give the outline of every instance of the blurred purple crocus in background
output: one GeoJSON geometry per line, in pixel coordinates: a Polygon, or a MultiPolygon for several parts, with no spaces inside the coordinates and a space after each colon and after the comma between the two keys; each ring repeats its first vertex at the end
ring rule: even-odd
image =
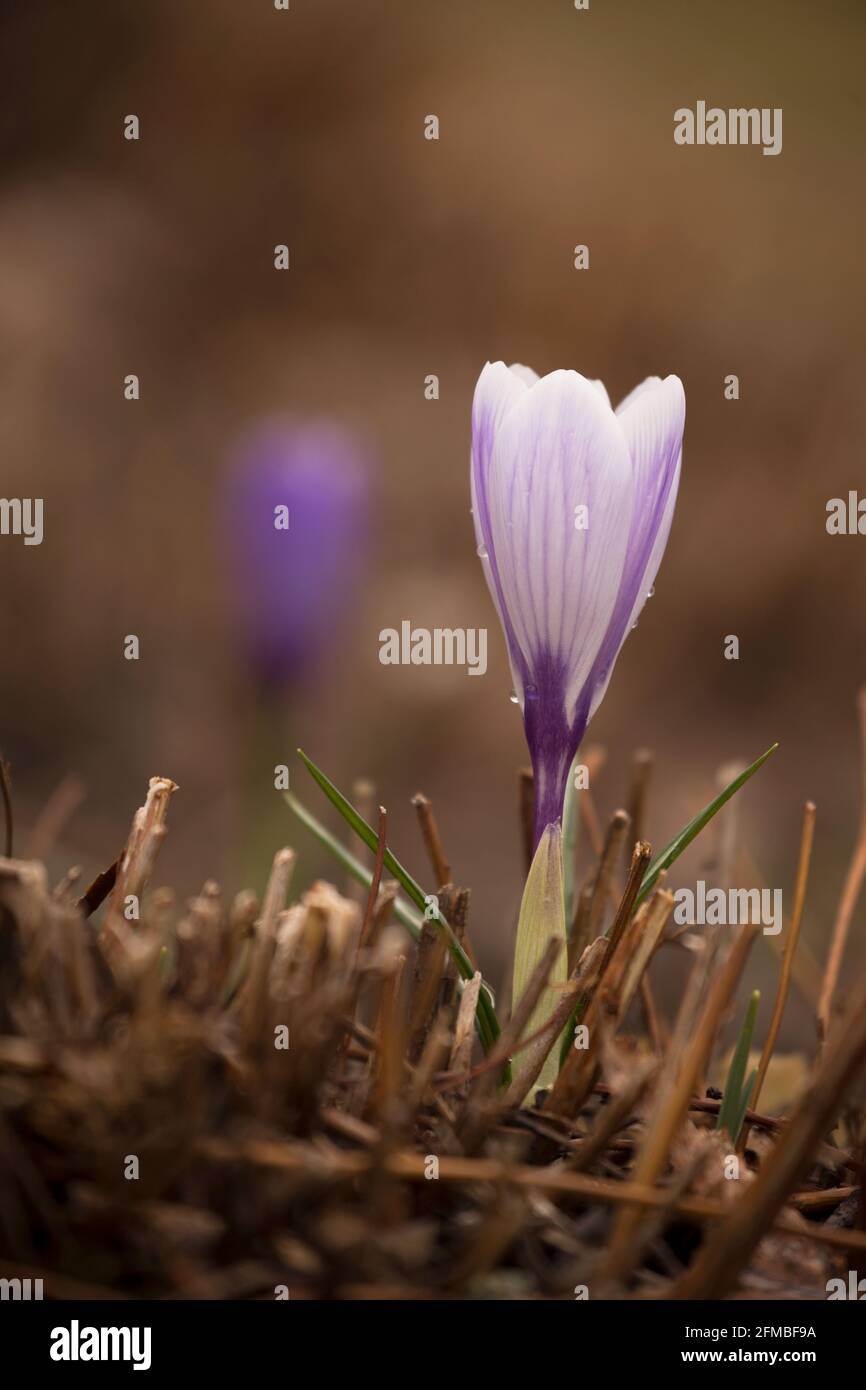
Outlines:
{"type": "Polygon", "coordinates": [[[232,558],[231,582],[252,679],[262,688],[274,694],[307,675],[338,635],[341,620],[351,608],[366,550],[369,519],[369,477],[365,455],[354,436],[332,422],[269,419],[241,438],[233,453],[224,496],[226,531],[232,558]]]}
{"type": "Polygon", "coordinates": [[[535,845],[547,826],[560,820],[570,767],[591,717],[604,696],[618,653],[651,593],[670,530],[679,480],[685,412],[684,388],[676,376],[646,379],[614,412],[603,384],[562,369],[540,379],[527,367],[487,363],[477,384],[473,405],[471,483],[476,538],[484,572],[505,633],[516,698],[521,705],[535,779],[535,845]]]}

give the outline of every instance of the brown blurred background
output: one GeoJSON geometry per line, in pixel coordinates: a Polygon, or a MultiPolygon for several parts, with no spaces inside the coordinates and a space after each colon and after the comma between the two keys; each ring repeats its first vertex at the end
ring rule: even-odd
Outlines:
{"type": "MultiPolygon", "coordinates": [[[[244,682],[216,513],[228,449],[237,433],[265,413],[326,414],[361,434],[376,460],[375,534],[366,588],[352,595],[328,664],[286,707],[283,761],[300,742],[344,789],[366,773],[389,808],[394,850],[428,881],[409,796],[420,787],[433,798],[457,879],[474,888],[473,936],[494,979],[506,961],[520,881],[515,772],[526,756],[498,627],[475,553],[468,502],[469,409],[476,376],[488,357],[602,376],[616,400],[648,373],[682,375],[688,406],[683,487],[657,594],[625,650],[589,737],[609,752],[593,793],[604,818],[626,798],[635,747],[657,752],[646,834],[659,847],[714,793],[716,768],[781,742],[778,754],[741,796],[739,831],[767,884],[784,888],[789,909],[803,800],[818,802],[818,827],[805,940],[820,959],[857,827],[860,773],[854,695],[864,678],[865,539],[825,534],[826,500],[864,488],[864,66],[866,13],[860,0],[596,0],[581,14],[567,0],[293,1],[287,14],[254,0],[7,0],[0,11],[0,46],[5,57],[0,200],[0,437],[4,495],[45,497],[44,545],[0,538],[1,745],[14,766],[20,853],[39,810],[65,775],[79,775],[88,792],[51,852],[51,868],[102,869],[115,855],[151,773],[170,774],[180,785],[159,876],[187,896],[209,875],[235,882],[238,841],[248,830],[244,682]],[[488,626],[490,666],[483,680],[458,669],[380,667],[377,632],[407,617],[417,626],[488,626]],[[784,108],[784,149],[675,147],[673,110],[696,103],[784,108]],[[141,636],[139,662],[122,659],[124,634],[141,636]],[[123,377],[140,374],[141,401],[123,400],[123,377]],[[290,245],[291,271],[273,270],[273,246],[290,245]],[[590,245],[590,272],[573,270],[573,246],[590,245]],[[140,116],[141,140],[123,140],[123,117],[140,116]],[[441,400],[424,400],[424,376],[440,376],[441,400]],[[740,661],[722,658],[727,633],[740,636],[740,661]],[[726,374],[740,376],[740,401],[723,399],[726,374]],[[425,115],[440,117],[440,141],[423,139],[425,115]]],[[[303,846],[304,873],[335,871],[276,804],[271,767],[262,765],[257,855],[265,861],[285,838],[303,846]]],[[[327,821],[320,796],[293,762],[293,786],[327,821]]],[[[713,847],[708,841],[674,879],[692,885],[713,847]]],[[[762,941],[749,984],[766,982],[773,957],[762,941]]],[[[858,908],[849,954],[862,954],[866,921],[858,908]]]]}

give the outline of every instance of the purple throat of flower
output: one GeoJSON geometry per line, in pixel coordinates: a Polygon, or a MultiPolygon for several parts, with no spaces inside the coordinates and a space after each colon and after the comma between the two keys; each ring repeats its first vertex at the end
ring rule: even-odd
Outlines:
{"type": "Polygon", "coordinates": [[[588,694],[584,694],[571,721],[567,716],[564,699],[566,672],[562,662],[545,652],[540,654],[534,666],[533,677],[524,684],[524,727],[532,765],[534,790],[533,849],[537,848],[546,827],[561,822],[570,771],[589,722],[590,699],[588,694]]]}

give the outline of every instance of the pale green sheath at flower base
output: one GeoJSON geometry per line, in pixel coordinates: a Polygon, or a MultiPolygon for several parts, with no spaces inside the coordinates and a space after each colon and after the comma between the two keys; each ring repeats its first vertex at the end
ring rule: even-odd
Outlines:
{"type": "MultiPolygon", "coordinates": [[[[524,1030],[524,1036],[528,1037],[542,1028],[563,998],[556,986],[564,984],[567,978],[567,959],[561,833],[558,825],[554,824],[546,828],[537,847],[525,885],[521,904],[513,970],[513,1007],[519,1001],[552,937],[561,943],[550,972],[548,985],[543,991],[524,1030]]],[[[555,1079],[558,1066],[555,1039],[536,1083],[541,1087],[551,1085],[555,1079]]]]}

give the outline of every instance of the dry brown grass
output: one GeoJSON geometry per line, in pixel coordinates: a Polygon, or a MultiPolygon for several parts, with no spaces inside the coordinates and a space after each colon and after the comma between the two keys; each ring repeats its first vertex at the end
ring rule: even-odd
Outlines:
{"type": "MultiPolygon", "coordinates": [[[[857,1195],[864,1171],[850,1116],[830,1142],[852,1079],[866,1057],[866,979],[850,993],[848,1025],[830,1037],[805,1097],[788,1117],[747,1112],[749,1140],[736,1181],[723,1175],[733,1145],[712,1128],[720,1103],[697,1090],[755,933],[747,929],[729,949],[720,936],[703,941],[672,1033],[641,1029],[637,1008],[655,950],[676,948],[663,935],[673,899],[662,885],[635,914],[632,906],[650,848],[638,843],[610,933],[582,950],[550,1026],[526,1038],[524,1024],[544,986],[554,952],[548,952],[491,1057],[478,1054],[472,1028],[479,977],[459,991],[439,935],[428,922],[417,946],[389,919],[396,888],[377,874],[366,908],[321,881],[289,906],[294,853],[279,851],[262,904],[247,892],[227,903],[214,882],[179,911],[167,890],[149,888],[175,784],[154,778],[118,861],[76,901],[70,875],[52,891],[41,864],[0,859],[0,1275],[42,1276],[47,1297],[272,1297],[283,1286],[293,1298],[570,1298],[584,1285],[592,1297],[823,1297],[826,1279],[866,1256],[857,1195]],[[552,1093],[533,1096],[533,1081],[577,999],[589,1028],[589,1048],[572,1052],[552,1093]],[[131,898],[141,902],[140,919],[129,920],[131,898]]],[[[428,802],[416,802],[434,867],[448,865],[428,802]]]]}

